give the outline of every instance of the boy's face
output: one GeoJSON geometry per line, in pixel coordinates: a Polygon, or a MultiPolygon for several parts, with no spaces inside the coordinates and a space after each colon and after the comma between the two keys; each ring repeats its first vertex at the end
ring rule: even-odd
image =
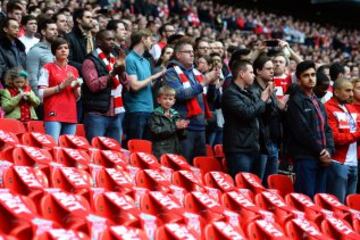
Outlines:
{"type": "Polygon", "coordinates": [[[13,83],[14,87],[21,88],[25,86],[26,82],[25,78],[21,77],[17,77],[17,78],[13,80],[13,83]]]}
{"type": "Polygon", "coordinates": [[[169,110],[175,103],[175,96],[169,95],[162,95],[158,97],[157,100],[161,107],[165,110],[169,110]]]}

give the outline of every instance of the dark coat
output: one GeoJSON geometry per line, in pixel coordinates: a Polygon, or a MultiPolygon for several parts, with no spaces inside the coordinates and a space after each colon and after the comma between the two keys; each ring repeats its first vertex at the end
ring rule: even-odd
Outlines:
{"type": "Polygon", "coordinates": [[[259,124],[259,119],[264,112],[265,112],[266,106],[265,102],[261,101],[252,91],[242,89],[233,82],[232,82],[230,86],[225,90],[222,99],[222,109],[225,121],[224,128],[224,136],[223,141],[224,151],[230,153],[256,153],[260,151],[259,137],[260,133],[259,124]]]}
{"type": "Polygon", "coordinates": [[[149,120],[149,128],[151,132],[152,136],[153,144],[153,154],[159,159],[162,154],[166,153],[170,153],[181,154],[181,148],[179,138],[184,138],[185,134],[185,130],[178,130],[176,127],[176,122],[180,117],[178,113],[175,110],[171,109],[170,112],[172,116],[171,118],[166,117],[162,108],[160,106],[154,110],[149,120]]]}
{"type": "MultiPolygon", "coordinates": [[[[70,52],[69,53],[69,64],[77,68],[80,74],[81,72],[81,68],[82,64],[86,58],[87,56],[86,46],[87,40],[83,33],[82,32],[79,27],[75,26],[72,31],[66,35],[66,39],[68,40],[70,46],[69,47],[70,52]]],[[[93,39],[94,47],[95,48],[96,46],[95,39],[93,39]]]]}
{"type": "MultiPolygon", "coordinates": [[[[316,114],[316,110],[310,98],[304,94],[304,92],[298,87],[293,87],[292,86],[287,110],[285,114],[285,128],[287,132],[287,138],[286,138],[288,154],[294,158],[308,158],[318,160],[321,152],[323,150],[321,145],[316,140],[316,131],[317,127],[316,122],[317,115],[316,114]]],[[[331,129],[328,124],[326,112],[322,103],[318,101],[322,114],[325,119],[325,126],[326,148],[331,154],[334,152],[334,143],[331,129]]]]}
{"type": "Polygon", "coordinates": [[[14,51],[11,46],[11,42],[7,37],[3,36],[0,39],[0,78],[3,84],[4,82],[4,78],[6,71],[10,69],[10,68],[19,67],[26,68],[26,58],[25,47],[23,43],[19,40],[15,38],[15,44],[19,55],[17,60],[16,56],[14,51]]]}

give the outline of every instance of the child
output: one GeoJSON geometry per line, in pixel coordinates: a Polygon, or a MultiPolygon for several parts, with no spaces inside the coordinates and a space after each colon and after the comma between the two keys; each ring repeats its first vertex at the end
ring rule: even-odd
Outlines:
{"type": "Polygon", "coordinates": [[[160,106],[154,110],[150,118],[149,123],[149,127],[152,134],[153,144],[153,154],[159,159],[162,154],[169,153],[181,154],[181,148],[180,143],[178,139],[185,136],[185,130],[189,124],[189,120],[180,119],[179,114],[175,110],[171,108],[175,103],[175,90],[168,86],[164,86],[159,89],[158,94],[157,101],[160,106]]]}
{"type": "Polygon", "coordinates": [[[29,121],[37,118],[34,107],[36,107],[40,104],[40,100],[34,93],[28,83],[27,79],[28,73],[20,68],[14,68],[7,71],[5,77],[5,82],[6,88],[1,90],[0,89],[1,101],[1,106],[5,113],[5,118],[12,118],[17,119],[23,122],[29,121]]]}

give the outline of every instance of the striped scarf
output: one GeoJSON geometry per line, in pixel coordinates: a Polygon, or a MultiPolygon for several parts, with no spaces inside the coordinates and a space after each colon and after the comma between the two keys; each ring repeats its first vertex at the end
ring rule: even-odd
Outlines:
{"type": "MultiPolygon", "coordinates": [[[[124,112],[125,112],[125,109],[123,105],[122,92],[123,87],[118,77],[119,76],[116,76],[111,78],[112,82],[112,86],[111,95],[113,97],[114,101],[114,113],[117,114],[124,112]]],[[[96,51],[100,60],[104,63],[108,72],[111,72],[116,61],[116,59],[110,52],[110,56],[109,61],[106,56],[100,48],[97,48],[96,51]]]]}
{"type": "Polygon", "coordinates": [[[322,149],[326,147],[325,125],[325,117],[324,117],[322,112],[318,101],[315,95],[314,95],[310,97],[310,98],[315,109],[315,111],[317,118],[315,119],[316,123],[316,134],[317,138],[316,140],[318,144],[322,147],[322,149]]]}
{"type": "MultiPolygon", "coordinates": [[[[198,102],[197,97],[194,97],[186,102],[187,106],[187,117],[189,118],[194,117],[203,113],[203,112],[198,102]]],[[[179,66],[174,66],[175,71],[177,74],[182,84],[185,89],[191,87],[191,84],[188,78],[180,68],[179,66]]],[[[203,100],[205,111],[205,115],[207,119],[210,119],[212,116],[210,109],[208,105],[207,99],[205,94],[203,94],[203,100]]],[[[193,69],[193,73],[197,82],[201,83],[203,80],[203,76],[199,71],[194,68],[193,69]]]]}

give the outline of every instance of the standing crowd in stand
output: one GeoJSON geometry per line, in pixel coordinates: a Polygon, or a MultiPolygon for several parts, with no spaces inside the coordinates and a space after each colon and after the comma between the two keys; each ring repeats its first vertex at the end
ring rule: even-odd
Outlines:
{"type": "Polygon", "coordinates": [[[295,173],[295,191],[312,196],[319,192],[333,193],[344,203],[346,195],[357,192],[359,165],[360,115],[360,36],[359,31],[342,29],[296,20],[291,17],[221,5],[208,1],[172,1],[136,0],[112,1],[2,0],[0,16],[0,75],[1,117],[18,119],[23,122],[39,119],[44,122],[46,132],[56,140],[63,134],[75,134],[77,123],[84,123],[88,141],[97,136],[106,136],[115,139],[125,147],[130,139],[147,139],[153,142],[154,155],[158,157],[165,153],[182,154],[191,164],[194,157],[206,155],[206,145],[222,144],[230,175],[234,176],[241,171],[256,173],[266,186],[267,177],[290,163],[295,173]]]}

